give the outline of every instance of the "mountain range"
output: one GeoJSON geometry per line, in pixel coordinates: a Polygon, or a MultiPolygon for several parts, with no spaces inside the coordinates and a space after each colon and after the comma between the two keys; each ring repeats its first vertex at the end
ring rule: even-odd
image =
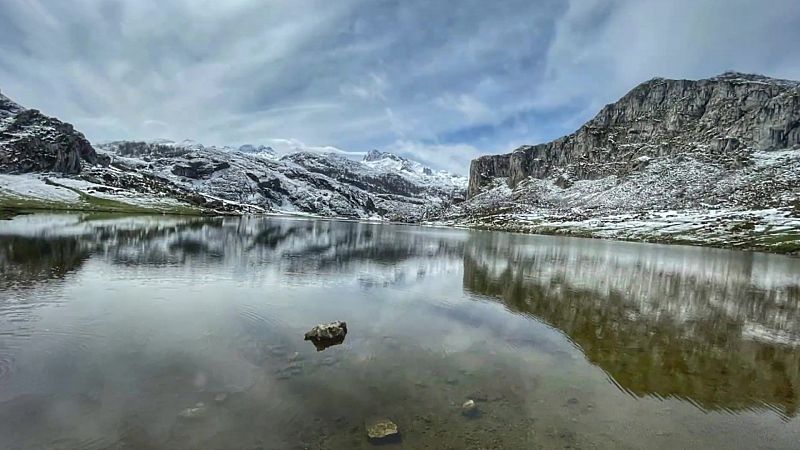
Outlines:
{"type": "Polygon", "coordinates": [[[70,125],[25,108],[3,96],[0,100],[0,198],[6,206],[41,208],[119,210],[195,213],[274,213],[418,222],[436,210],[465,197],[468,179],[442,171],[435,171],[417,162],[390,153],[371,151],[359,162],[338,154],[300,151],[280,156],[271,147],[260,145],[243,145],[235,148],[208,146],[192,141],[117,141],[92,145],[70,125]]]}
{"type": "Polygon", "coordinates": [[[205,213],[282,213],[428,223],[542,233],[722,246],[784,252],[800,252],[800,82],[775,79],[758,75],[730,72],[704,80],[651,79],[637,86],[619,100],[608,105],[572,134],[543,144],[522,146],[508,154],[483,156],[471,162],[469,180],[390,153],[372,150],[360,162],[339,154],[302,151],[279,155],[268,146],[215,147],[191,141],[118,141],[93,145],[70,125],[21,106],[0,94],[0,205],[18,208],[29,207],[205,213]]]}

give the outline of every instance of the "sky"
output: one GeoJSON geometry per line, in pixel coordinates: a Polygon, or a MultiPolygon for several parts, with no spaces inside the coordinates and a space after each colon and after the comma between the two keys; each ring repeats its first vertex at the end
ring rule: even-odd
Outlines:
{"type": "Polygon", "coordinates": [[[265,144],[284,152],[295,149],[338,150],[357,154],[375,148],[420,160],[435,168],[465,174],[470,160],[483,154],[506,153],[521,145],[545,142],[571,132],[640,82],[656,77],[697,79],[732,70],[800,80],[800,0],[222,0],[1,0],[0,5],[0,91],[17,102],[72,123],[93,142],[123,139],[192,139],[208,145],[265,144]]]}

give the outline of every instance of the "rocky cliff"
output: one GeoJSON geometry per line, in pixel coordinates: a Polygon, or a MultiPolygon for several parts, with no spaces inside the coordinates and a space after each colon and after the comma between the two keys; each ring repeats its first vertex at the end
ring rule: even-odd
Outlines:
{"type": "Polygon", "coordinates": [[[653,79],[639,85],[615,103],[605,106],[596,116],[572,134],[544,144],[520,147],[510,154],[480,157],[471,163],[467,202],[450,206],[437,222],[526,232],[685,243],[800,253],[800,82],[730,72],[704,81],[653,79]]]}
{"type": "Polygon", "coordinates": [[[729,72],[714,78],[701,80],[672,80],[656,78],[639,85],[618,101],[604,107],[595,117],[572,134],[548,143],[521,147],[506,155],[482,157],[473,161],[470,170],[469,197],[473,197],[495,178],[506,178],[510,187],[514,188],[527,178],[545,179],[552,178],[561,187],[577,180],[592,180],[612,175],[624,176],[641,169],[654,158],[685,155],[729,168],[738,168],[749,164],[752,152],[794,148],[800,145],[800,82],[773,79],[757,75],[729,72]]]}
{"type": "Polygon", "coordinates": [[[42,172],[55,172],[67,174],[76,174],[80,172],[82,161],[91,165],[108,162],[104,158],[99,159],[94,149],[82,133],[75,130],[71,124],[46,116],[34,109],[25,109],[0,93],[0,172],[13,173],[42,172]]]}

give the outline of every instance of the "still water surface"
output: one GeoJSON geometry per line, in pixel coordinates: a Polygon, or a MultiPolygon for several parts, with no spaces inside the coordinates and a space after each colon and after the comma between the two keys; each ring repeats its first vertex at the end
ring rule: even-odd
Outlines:
{"type": "Polygon", "coordinates": [[[364,428],[365,419],[387,417],[399,426],[402,440],[382,448],[437,449],[542,448],[661,449],[688,448],[800,448],[800,259],[710,249],[363,223],[267,218],[179,218],[72,215],[28,215],[0,221],[0,449],[371,449],[364,428]],[[313,324],[345,320],[349,330],[345,343],[318,353],[302,336],[313,324]],[[479,415],[465,418],[460,407],[469,398],[477,403],[479,415]]]}

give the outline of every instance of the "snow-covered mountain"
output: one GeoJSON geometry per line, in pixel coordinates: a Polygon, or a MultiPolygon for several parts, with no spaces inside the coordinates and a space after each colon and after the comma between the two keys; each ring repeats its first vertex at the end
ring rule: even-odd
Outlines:
{"type": "Polygon", "coordinates": [[[277,158],[276,150],[269,146],[259,145],[245,144],[238,147],[237,152],[244,153],[273,159],[277,158]]]}
{"type": "Polygon", "coordinates": [[[363,164],[377,171],[385,173],[394,173],[413,181],[418,184],[442,187],[450,187],[454,189],[466,189],[468,180],[464,177],[453,174],[444,170],[434,171],[420,163],[388,152],[382,152],[378,150],[371,150],[365,156],[362,161],[363,164]]]}
{"type": "Polygon", "coordinates": [[[453,202],[465,199],[467,178],[430,170],[419,163],[387,153],[364,161],[354,161],[335,153],[297,152],[279,157],[271,146],[246,144],[236,147],[207,146],[192,140],[116,141],[99,144],[94,147],[70,125],[24,108],[0,94],[0,205],[126,210],[126,206],[164,211],[197,211],[235,213],[250,212],[286,213],[384,220],[419,221],[453,202]]]}
{"type": "Polygon", "coordinates": [[[161,141],[149,142],[133,142],[124,141],[97,145],[98,152],[110,158],[112,167],[149,174],[168,181],[187,191],[195,192],[248,208],[272,212],[299,213],[325,216],[418,221],[432,210],[465,196],[467,179],[440,172],[425,174],[419,163],[406,160],[410,166],[419,167],[420,173],[397,170],[391,167],[372,166],[367,162],[354,161],[338,154],[299,152],[278,157],[270,147],[247,145],[238,148],[207,146],[191,141],[178,143],[161,141]]]}
{"type": "Polygon", "coordinates": [[[731,246],[800,253],[800,82],[774,79],[758,75],[732,72],[704,80],[672,80],[657,78],[640,84],[619,100],[607,106],[574,133],[546,143],[523,146],[508,154],[481,157],[473,161],[470,168],[469,201],[451,208],[443,217],[443,222],[522,231],[731,246]]]}

